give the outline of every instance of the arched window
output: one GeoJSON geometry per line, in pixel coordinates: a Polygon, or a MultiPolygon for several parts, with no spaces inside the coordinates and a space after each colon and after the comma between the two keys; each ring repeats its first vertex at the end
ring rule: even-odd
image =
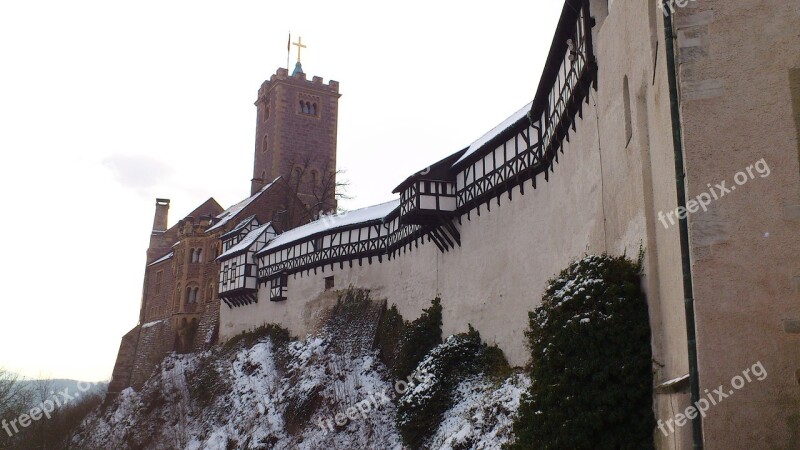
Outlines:
{"type": "Polygon", "coordinates": [[[195,261],[195,250],[194,248],[190,248],[190,256],[189,261],[190,263],[194,263],[195,261]]]}
{"type": "Polygon", "coordinates": [[[313,103],[311,107],[311,114],[315,116],[317,115],[317,104],[315,103],[313,103]]]}
{"type": "Polygon", "coordinates": [[[304,103],[301,99],[301,101],[299,101],[299,111],[300,113],[304,113],[304,103]]]}
{"type": "Polygon", "coordinates": [[[197,303],[199,299],[199,287],[188,287],[186,293],[186,302],[190,304],[197,303]]]}
{"type": "Polygon", "coordinates": [[[316,187],[318,183],[318,175],[316,171],[317,170],[312,170],[311,173],[311,179],[312,187],[316,187]]]}
{"type": "Polygon", "coordinates": [[[265,135],[262,140],[262,152],[266,152],[267,151],[269,147],[268,142],[268,135],[265,134],[265,135]]]}
{"type": "Polygon", "coordinates": [[[198,248],[197,250],[196,248],[196,262],[201,263],[203,262],[202,255],[203,250],[202,248],[198,248]]]}

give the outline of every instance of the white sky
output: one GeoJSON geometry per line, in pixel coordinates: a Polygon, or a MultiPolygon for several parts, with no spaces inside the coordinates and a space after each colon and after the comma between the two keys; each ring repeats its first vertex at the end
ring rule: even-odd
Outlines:
{"type": "Polygon", "coordinates": [[[346,210],[390,200],[392,188],[414,171],[464,147],[533,98],[563,0],[354,2],[334,1],[162,1],[127,2],[0,2],[0,188],[6,214],[0,229],[4,238],[0,324],[0,366],[32,376],[93,380],[110,378],[120,339],[138,320],[145,255],[157,196],[171,198],[170,225],[211,195],[225,207],[249,195],[256,120],[255,99],[259,84],[286,63],[287,31],[304,39],[303,67],[309,78],[316,75],[340,81],[338,163],[351,183],[346,210]]]}

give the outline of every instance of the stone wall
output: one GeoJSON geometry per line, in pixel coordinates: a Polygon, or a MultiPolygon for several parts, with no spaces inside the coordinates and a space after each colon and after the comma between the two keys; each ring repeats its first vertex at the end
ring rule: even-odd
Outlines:
{"type": "Polygon", "coordinates": [[[149,323],[136,327],[140,329],[136,349],[136,353],[130,379],[130,386],[139,391],[152,374],[156,366],[173,350],[175,338],[175,334],[170,325],[168,320],[149,323]]]}
{"type": "Polygon", "coordinates": [[[701,393],[724,385],[725,394],[734,391],[731,380],[760,361],[768,374],[764,380],[749,382],[716,406],[703,420],[707,449],[748,448],[795,449],[800,441],[800,332],[791,324],[800,322],[800,162],[798,158],[798,127],[792,101],[798,94],[795,72],[800,66],[800,2],[773,0],[735,1],[699,0],[675,11],[681,114],[687,172],[687,196],[691,199],[715,189],[719,198],[710,204],[707,212],[700,211],[689,215],[701,393]],[[759,172],[756,162],[762,159],[771,170],[759,172]],[[722,196],[718,184],[724,181],[729,192],[722,196]]]}
{"type": "Polygon", "coordinates": [[[117,395],[121,391],[130,386],[131,375],[135,364],[137,344],[139,340],[140,326],[137,325],[122,338],[119,351],[108,388],[108,395],[112,397],[117,395]]]}

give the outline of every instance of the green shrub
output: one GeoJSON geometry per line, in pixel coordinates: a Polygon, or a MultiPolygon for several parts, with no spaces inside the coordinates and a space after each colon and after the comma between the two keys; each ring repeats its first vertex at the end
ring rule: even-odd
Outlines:
{"type": "Polygon", "coordinates": [[[444,413],[454,405],[454,393],[459,384],[467,378],[481,374],[494,375],[510,373],[511,369],[500,349],[495,346],[490,347],[483,343],[479,333],[470,324],[468,332],[450,336],[444,343],[434,348],[420,363],[414,372],[414,377],[407,392],[398,402],[397,415],[397,423],[405,445],[415,449],[426,447],[426,442],[439,426],[444,413]]]}
{"type": "Polygon", "coordinates": [[[432,302],[431,306],[423,311],[422,315],[414,321],[405,324],[394,369],[394,374],[397,379],[402,379],[408,376],[431,349],[442,343],[442,311],[441,300],[437,297],[432,302]]]}
{"type": "Polygon", "coordinates": [[[398,311],[396,305],[392,305],[390,308],[386,309],[384,303],[384,310],[380,320],[376,334],[376,346],[381,361],[390,369],[391,373],[395,373],[399,357],[401,344],[405,330],[405,323],[403,318],[398,311]]]}
{"type": "Polygon", "coordinates": [[[526,334],[532,353],[531,386],[523,401],[515,427],[516,443],[508,448],[519,449],[642,449],[653,448],[652,380],[650,334],[647,303],[640,286],[640,265],[622,257],[603,256],[586,257],[573,263],[548,284],[541,306],[529,314],[530,328],[526,334]]]}

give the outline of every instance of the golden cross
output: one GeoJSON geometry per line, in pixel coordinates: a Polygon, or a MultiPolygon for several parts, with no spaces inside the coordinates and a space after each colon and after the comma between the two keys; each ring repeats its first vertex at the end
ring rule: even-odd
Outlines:
{"type": "Polygon", "coordinates": [[[298,54],[297,61],[300,62],[301,58],[301,50],[302,48],[306,48],[307,46],[302,44],[302,37],[298,37],[298,42],[291,44],[298,47],[298,54]]]}

